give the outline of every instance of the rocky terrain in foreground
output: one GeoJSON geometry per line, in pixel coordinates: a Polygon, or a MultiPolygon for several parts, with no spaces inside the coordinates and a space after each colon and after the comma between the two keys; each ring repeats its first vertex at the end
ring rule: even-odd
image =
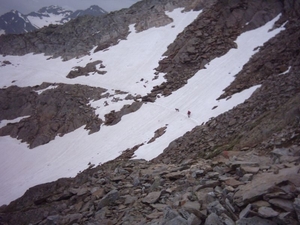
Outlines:
{"type": "MultiPolygon", "coordinates": [[[[122,155],[116,159],[98,166],[93,165],[73,178],[62,178],[57,181],[32,187],[20,198],[0,208],[0,224],[125,224],[174,225],[178,224],[197,225],[274,225],[295,225],[300,223],[300,107],[300,50],[300,2],[291,0],[279,1],[280,0],[250,2],[244,1],[215,1],[212,7],[207,6],[198,18],[180,34],[165,54],[165,58],[160,62],[157,71],[166,73],[167,82],[154,88],[151,93],[136,100],[136,104],[155,100],[158,94],[169,95],[180,87],[209,61],[226,53],[230,48],[235,47],[233,42],[240,33],[261,26],[281,12],[277,27],[284,26],[285,30],[259,48],[257,52],[236,76],[236,80],[226,88],[224,94],[219,98],[229,98],[234,94],[254,85],[261,85],[249,99],[227,112],[197,127],[171,143],[160,156],[150,161],[131,159],[139,145],[124,150],[122,155]]],[[[129,21],[128,15],[147,14],[136,26],[142,30],[152,26],[165,24],[168,20],[160,10],[183,5],[177,1],[147,1],[140,2],[129,9],[114,13],[122,16],[123,21],[129,21]],[[147,13],[142,10],[136,11],[139,7],[148,9],[153,6],[147,13]]],[[[20,43],[30,37],[26,35],[21,37],[13,36],[0,38],[9,45],[0,47],[1,54],[8,54],[10,45],[14,54],[24,54],[28,51],[33,51],[59,54],[61,47],[53,48],[48,45],[28,45],[26,49],[17,44],[12,48],[12,42],[20,43]]],[[[114,43],[114,38],[124,34],[124,39],[128,31],[126,25],[121,29],[115,29],[120,23],[116,23],[109,36],[112,42],[108,43],[107,39],[95,38],[100,49],[114,43]]],[[[65,36],[51,36],[52,33],[63,32],[60,28],[50,27],[31,35],[42,35],[48,32],[50,38],[55,37],[57,41],[65,36]]],[[[106,116],[106,125],[113,125],[123,112],[112,112],[106,116]]],[[[188,1],[187,10],[193,7],[199,9],[204,5],[205,1],[188,1]]],[[[88,66],[72,72],[70,76],[83,75],[88,66]]],[[[103,90],[92,90],[95,97],[100,98],[103,90]]],[[[90,44],[86,44],[81,52],[79,47],[75,50],[79,54],[84,53],[90,44]]],[[[154,140],[165,132],[162,128],[156,132],[154,140]]],[[[71,50],[64,55],[68,58],[76,53],[71,50]]],[[[93,115],[93,108],[87,108],[87,113],[93,115]]],[[[113,14],[106,15],[104,20],[111,19],[113,14]]],[[[71,88],[66,85],[59,84],[60,88],[71,88]]],[[[82,38],[78,35],[74,42],[78,42],[82,38]]],[[[78,24],[84,24],[84,20],[91,20],[86,17],[78,24]]],[[[39,99],[38,95],[32,93],[33,97],[39,99]]],[[[96,19],[90,27],[96,26],[96,19]]],[[[139,110],[137,105],[131,110],[139,110]]],[[[84,117],[79,117],[86,124],[84,117]]],[[[85,101],[85,93],[81,98],[85,101]]]]}
{"type": "Polygon", "coordinates": [[[299,224],[300,214],[300,184],[299,173],[300,147],[295,144],[287,148],[277,148],[268,153],[254,149],[245,151],[225,151],[217,157],[210,160],[199,159],[185,159],[181,163],[171,164],[148,162],[144,160],[126,160],[126,154],[117,159],[84,171],[74,178],[62,178],[55,182],[39,185],[29,189],[24,196],[8,205],[1,208],[0,220],[1,224],[88,224],[92,225],[101,224],[165,224],[172,225],[176,224],[235,225],[249,225],[260,224],[264,225],[287,224],[294,225],[299,224]]]}

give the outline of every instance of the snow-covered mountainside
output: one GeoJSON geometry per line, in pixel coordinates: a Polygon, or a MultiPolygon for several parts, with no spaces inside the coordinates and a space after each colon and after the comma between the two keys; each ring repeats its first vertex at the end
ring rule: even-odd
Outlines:
{"type": "Polygon", "coordinates": [[[29,32],[47,26],[51,24],[55,24],[60,25],[65,23],[80,16],[88,15],[99,16],[106,14],[107,12],[98,6],[94,5],[84,10],[77,10],[74,12],[70,10],[63,9],[62,7],[56,6],[50,6],[42,8],[36,12],[32,12],[26,15],[14,10],[5,14],[0,17],[0,26],[1,34],[17,34],[29,32]]]}
{"type": "Polygon", "coordinates": [[[7,13],[1,16],[0,17],[0,34],[7,34],[20,33],[29,32],[35,30],[36,28],[26,16],[19,12],[15,10],[12,11],[7,13]]]}
{"type": "MultiPolygon", "coordinates": [[[[299,111],[300,97],[300,63],[299,40],[300,4],[295,0],[249,1],[171,0],[145,0],[135,3],[132,7],[98,17],[87,16],[73,20],[62,26],[51,26],[26,34],[0,36],[0,204],[8,204],[0,207],[0,224],[208,224],[298,224],[300,220],[300,183],[299,176],[300,148],[299,111]]],[[[54,13],[45,9],[39,13],[54,13]]]]}
{"type": "Polygon", "coordinates": [[[64,24],[62,23],[67,22],[70,20],[70,16],[73,12],[70,10],[66,10],[61,7],[57,6],[50,6],[48,7],[44,7],[39,10],[36,12],[32,12],[27,15],[26,15],[29,21],[37,28],[41,28],[50,24],[64,24]]]}

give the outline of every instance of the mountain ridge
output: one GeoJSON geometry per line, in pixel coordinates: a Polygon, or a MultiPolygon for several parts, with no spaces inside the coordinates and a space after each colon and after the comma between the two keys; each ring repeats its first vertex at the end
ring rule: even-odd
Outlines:
{"type": "Polygon", "coordinates": [[[98,6],[95,5],[91,6],[87,9],[83,10],[79,10],[73,11],[61,8],[63,7],[51,5],[53,6],[43,7],[35,12],[31,12],[25,15],[15,10],[13,10],[0,16],[0,28],[1,34],[17,34],[31,32],[38,29],[51,24],[63,24],[67,22],[80,16],[88,15],[97,16],[101,16],[107,13],[107,12],[98,6]]]}

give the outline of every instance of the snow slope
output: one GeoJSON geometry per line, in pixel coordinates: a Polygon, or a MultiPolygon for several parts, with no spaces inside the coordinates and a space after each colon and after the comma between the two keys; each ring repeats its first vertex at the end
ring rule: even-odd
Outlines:
{"type": "MultiPolygon", "coordinates": [[[[98,164],[116,158],[122,151],[142,143],[146,143],[136,151],[136,158],[152,159],[161,153],[170,142],[196,126],[228,110],[247,99],[259,87],[253,87],[239,94],[234,95],[230,100],[216,101],[223,89],[233,81],[234,75],[240,71],[244,65],[255,52],[255,48],[259,46],[284,29],[278,28],[269,32],[278,16],[263,27],[242,34],[236,41],[239,48],[230,50],[227,54],[210,62],[206,70],[200,70],[186,85],[169,96],[159,98],[156,102],[144,104],[138,111],[124,116],[120,122],[113,126],[102,126],[100,131],[91,135],[82,127],[62,137],[57,137],[48,144],[29,150],[26,144],[6,136],[0,138],[0,204],[6,204],[20,196],[31,186],[65,177],[75,176],[78,172],[88,167],[88,163],[98,164]],[[153,137],[155,130],[167,125],[166,133],[154,142],[145,144],[153,137]],[[186,116],[187,109],[192,111],[191,119],[186,116]],[[180,108],[179,112],[175,112],[175,108],[180,108]],[[213,106],[219,106],[213,110],[213,106]]],[[[23,57],[13,56],[0,57],[0,61],[7,60],[13,64],[0,67],[1,78],[0,83],[1,88],[12,85],[25,86],[39,85],[44,81],[53,83],[57,82],[73,84],[77,83],[106,88],[110,94],[117,90],[127,91],[133,95],[139,94],[144,95],[150,91],[152,87],[164,81],[163,74],[159,74],[159,78],[154,81],[154,69],[169,45],[183,29],[195,19],[202,12],[188,12],[182,13],[179,9],[167,13],[175,21],[164,27],[150,29],[143,32],[136,33],[132,24],[130,27],[131,33],[126,40],[120,41],[118,45],[111,47],[105,51],[98,52],[82,58],[63,61],[59,58],[47,60],[47,56],[29,54],[23,57]],[[69,79],[65,77],[74,66],[84,66],[90,61],[102,60],[108,72],[104,75],[93,75],[69,79]]],[[[118,109],[132,101],[114,102],[112,98],[108,98],[90,102],[92,106],[96,108],[96,114],[103,118],[104,114],[114,109],[118,109]],[[104,107],[104,101],[109,102],[108,106],[104,107]]],[[[119,95],[121,99],[127,95],[119,95]]]]}

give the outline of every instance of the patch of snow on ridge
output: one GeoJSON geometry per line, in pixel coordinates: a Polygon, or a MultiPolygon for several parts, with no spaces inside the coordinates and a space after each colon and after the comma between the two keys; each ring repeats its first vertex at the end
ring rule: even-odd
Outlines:
{"type": "Polygon", "coordinates": [[[50,86],[44,89],[35,91],[36,92],[40,95],[42,93],[47,90],[54,89],[58,87],[57,85],[50,85],[50,86]]]}
{"type": "Polygon", "coordinates": [[[22,120],[22,119],[30,117],[31,116],[22,116],[24,117],[20,117],[10,120],[1,120],[0,123],[0,128],[5,127],[7,124],[12,123],[16,123],[22,120]]]}

